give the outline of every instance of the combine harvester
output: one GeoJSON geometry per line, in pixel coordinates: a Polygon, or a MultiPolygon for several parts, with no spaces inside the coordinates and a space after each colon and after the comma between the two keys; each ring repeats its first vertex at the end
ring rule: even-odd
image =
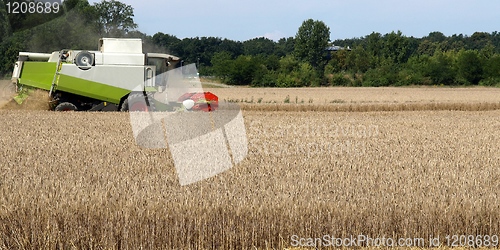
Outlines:
{"type": "MultiPolygon", "coordinates": [[[[168,94],[169,84],[167,71],[174,69],[179,58],[168,54],[152,53],[142,53],[142,39],[101,38],[99,42],[99,51],[73,50],[63,50],[49,54],[24,52],[20,52],[13,71],[12,80],[20,90],[26,86],[49,91],[52,109],[56,111],[169,111],[178,108],[193,110],[214,111],[218,106],[218,97],[210,92],[199,92],[200,88],[195,88],[195,92],[185,92],[174,95],[168,94]],[[157,102],[157,96],[162,96],[162,100],[157,102]]],[[[189,90],[187,86],[184,90],[189,90]]]]}

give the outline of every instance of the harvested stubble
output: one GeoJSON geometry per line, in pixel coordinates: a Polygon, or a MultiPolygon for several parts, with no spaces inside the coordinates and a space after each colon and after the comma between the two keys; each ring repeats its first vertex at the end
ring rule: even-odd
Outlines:
{"type": "Polygon", "coordinates": [[[439,110],[477,111],[500,110],[500,88],[431,88],[427,87],[415,88],[397,88],[393,87],[373,88],[336,88],[293,88],[287,89],[265,88],[249,88],[215,89],[210,90],[217,94],[220,99],[239,103],[243,110],[248,111],[308,111],[331,112],[362,112],[385,111],[416,111],[439,110]]]}
{"type": "Polygon", "coordinates": [[[317,105],[321,105],[333,103],[362,104],[389,104],[438,103],[500,103],[500,88],[486,88],[482,87],[464,88],[448,88],[416,87],[412,88],[394,87],[367,88],[363,87],[352,88],[346,87],[324,87],[322,88],[229,88],[206,89],[218,95],[221,100],[232,100],[244,103],[260,100],[260,103],[284,103],[284,100],[288,98],[290,103],[311,103],[317,105]]]}
{"type": "Polygon", "coordinates": [[[254,246],[260,248],[281,248],[290,246],[292,234],[304,237],[321,237],[326,234],[341,237],[363,234],[373,237],[424,237],[451,234],[500,235],[500,153],[500,111],[467,112],[455,111],[381,112],[244,112],[249,142],[249,154],[243,162],[229,171],[208,180],[184,187],[178,185],[169,149],[143,150],[134,144],[127,113],[73,113],[0,111],[0,224],[0,248],[51,248],[188,249],[246,249],[254,246]]]}
{"type": "Polygon", "coordinates": [[[321,104],[319,105],[311,104],[258,104],[244,103],[240,104],[242,110],[249,111],[260,111],[264,112],[269,111],[299,111],[306,112],[310,111],[327,112],[362,112],[385,111],[418,111],[437,110],[472,111],[481,111],[500,110],[500,102],[496,103],[472,103],[461,102],[457,103],[402,103],[380,104],[321,104]]]}

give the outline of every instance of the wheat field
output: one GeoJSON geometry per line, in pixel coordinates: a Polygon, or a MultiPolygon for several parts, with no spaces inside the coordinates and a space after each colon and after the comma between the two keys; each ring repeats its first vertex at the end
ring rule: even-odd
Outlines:
{"type": "MultiPolygon", "coordinates": [[[[242,103],[248,142],[248,154],[245,160],[228,171],[209,179],[187,186],[179,185],[169,149],[143,149],[135,145],[127,113],[61,113],[33,110],[0,110],[0,249],[278,249],[298,247],[296,237],[314,240],[328,235],[343,238],[362,235],[372,237],[423,238],[428,248],[428,238],[439,236],[442,247],[447,247],[446,235],[490,236],[500,236],[500,109],[493,106],[500,102],[497,88],[468,93],[460,89],[417,89],[428,93],[435,102],[417,101],[423,108],[412,110],[384,110],[376,107],[384,104],[382,94],[371,97],[360,97],[364,90],[345,88],[343,96],[352,96],[349,100],[366,100],[358,105],[376,105],[371,109],[359,108],[337,110],[333,108],[347,103],[312,103],[317,108],[299,108],[310,104],[290,103],[242,103]],[[450,91],[445,97],[441,91],[450,91]],[[272,108],[268,105],[288,108],[272,108]]],[[[240,92],[252,89],[213,89],[222,98],[241,99],[240,92]],[[226,92],[216,91],[235,91],[233,98],[226,92]]],[[[304,99],[320,97],[325,91],[304,89],[304,99]]],[[[398,103],[405,103],[402,93],[413,93],[414,89],[390,89],[397,92],[398,103]]],[[[315,247],[322,248],[327,242],[315,241],[315,247]]],[[[257,88],[254,99],[263,97],[257,88]]],[[[295,95],[283,89],[285,97],[295,95]]]]}

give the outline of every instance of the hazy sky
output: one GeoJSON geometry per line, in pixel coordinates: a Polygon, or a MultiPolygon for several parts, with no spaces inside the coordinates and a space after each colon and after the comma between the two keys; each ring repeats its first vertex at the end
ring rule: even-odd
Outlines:
{"type": "MultiPolygon", "coordinates": [[[[149,35],[153,35],[158,32],[174,35],[180,38],[210,36],[219,37],[242,41],[262,36],[276,40],[282,37],[294,36],[304,20],[309,19],[320,20],[330,27],[331,40],[366,36],[373,32],[378,32],[383,34],[399,30],[406,36],[423,37],[434,31],[439,31],[448,36],[455,34],[471,35],[477,31],[491,32],[500,30],[500,0],[429,0],[409,1],[387,0],[286,0],[166,0],[119,0],[134,7],[135,21],[139,26],[139,30],[149,35]]],[[[89,2],[101,2],[98,0],[89,0],[89,2]]]]}

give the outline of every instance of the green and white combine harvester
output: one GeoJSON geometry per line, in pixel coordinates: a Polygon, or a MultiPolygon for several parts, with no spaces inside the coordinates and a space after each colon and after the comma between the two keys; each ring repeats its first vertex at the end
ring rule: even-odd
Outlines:
{"type": "Polygon", "coordinates": [[[19,90],[26,86],[49,91],[52,109],[58,111],[168,111],[179,107],[194,110],[212,111],[218,107],[218,97],[210,92],[187,92],[174,96],[175,100],[160,100],[157,96],[168,88],[167,71],[173,70],[180,59],[172,55],[156,53],[142,53],[142,39],[101,38],[99,42],[99,51],[73,50],[62,50],[48,54],[40,53],[20,52],[18,60],[15,65],[12,78],[19,90]]]}

